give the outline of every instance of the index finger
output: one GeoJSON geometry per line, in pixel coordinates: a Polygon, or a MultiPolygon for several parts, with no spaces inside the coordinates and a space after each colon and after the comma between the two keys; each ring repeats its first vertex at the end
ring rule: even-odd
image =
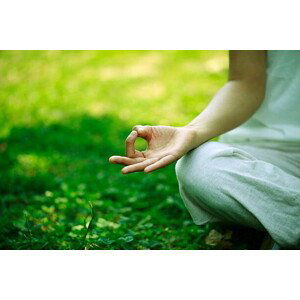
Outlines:
{"type": "Polygon", "coordinates": [[[136,138],[137,140],[138,134],[136,131],[132,131],[128,136],[125,141],[126,155],[126,156],[131,158],[135,156],[135,150],[134,145],[136,138]]]}

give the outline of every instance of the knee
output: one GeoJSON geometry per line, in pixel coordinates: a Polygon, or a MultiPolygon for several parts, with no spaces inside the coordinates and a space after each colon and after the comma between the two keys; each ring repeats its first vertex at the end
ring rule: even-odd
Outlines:
{"type": "Polygon", "coordinates": [[[196,184],[198,187],[202,185],[206,187],[211,185],[214,181],[220,174],[220,168],[218,167],[217,158],[221,158],[227,155],[231,151],[228,146],[218,142],[206,142],[197,148],[191,151],[179,160],[176,164],[175,171],[176,169],[176,175],[180,185],[188,189],[196,184]]]}

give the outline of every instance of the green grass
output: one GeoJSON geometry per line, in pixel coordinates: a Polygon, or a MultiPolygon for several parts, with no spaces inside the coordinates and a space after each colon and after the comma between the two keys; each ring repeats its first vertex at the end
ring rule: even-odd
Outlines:
{"type": "MultiPolygon", "coordinates": [[[[229,241],[212,246],[205,243],[205,238],[213,227],[224,234],[228,228],[209,225],[201,227],[194,225],[180,198],[173,165],[152,174],[133,174],[125,176],[120,173],[120,167],[108,164],[108,156],[124,153],[124,140],[132,127],[137,124],[184,125],[197,115],[226,80],[227,60],[225,51],[0,51],[0,195],[1,199],[0,216],[0,249],[202,249],[223,248],[244,249],[257,247],[257,233],[238,229],[233,231],[233,236],[229,241]]],[[[139,147],[145,145],[140,142],[139,147]]]]}

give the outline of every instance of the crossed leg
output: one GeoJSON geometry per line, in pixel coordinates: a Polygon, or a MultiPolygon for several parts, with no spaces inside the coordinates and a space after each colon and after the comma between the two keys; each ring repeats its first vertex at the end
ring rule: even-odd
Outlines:
{"type": "Polygon", "coordinates": [[[293,175],[276,165],[254,154],[232,145],[215,142],[208,142],[190,152],[178,161],[176,165],[176,171],[181,196],[194,221],[198,225],[214,221],[225,221],[250,227],[260,230],[266,230],[279,245],[286,247],[300,247],[300,178],[293,175]]]}

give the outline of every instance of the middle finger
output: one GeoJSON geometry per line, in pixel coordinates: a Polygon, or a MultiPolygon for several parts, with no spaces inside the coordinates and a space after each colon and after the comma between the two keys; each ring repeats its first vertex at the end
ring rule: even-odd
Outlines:
{"type": "Polygon", "coordinates": [[[144,157],[133,158],[129,158],[124,156],[113,156],[109,158],[109,162],[112,163],[116,164],[129,165],[135,164],[143,161],[146,160],[144,157]]]}
{"type": "Polygon", "coordinates": [[[154,163],[160,159],[158,158],[150,158],[152,159],[147,159],[144,161],[139,163],[133,164],[122,169],[122,173],[125,174],[133,172],[138,172],[142,171],[148,166],[154,163]]]}

